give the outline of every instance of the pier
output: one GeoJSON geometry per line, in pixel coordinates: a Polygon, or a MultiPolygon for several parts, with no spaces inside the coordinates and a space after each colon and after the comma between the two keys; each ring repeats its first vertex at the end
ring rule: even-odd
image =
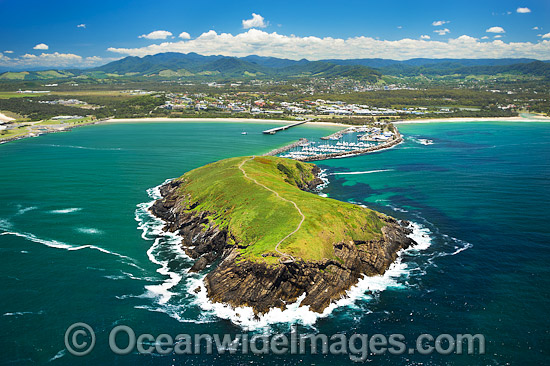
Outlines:
{"type": "Polygon", "coordinates": [[[308,120],[304,121],[302,121],[288,125],[280,127],[278,127],[266,130],[263,131],[263,134],[270,134],[272,135],[280,131],[282,131],[299,125],[304,124],[308,122],[308,120]]]}

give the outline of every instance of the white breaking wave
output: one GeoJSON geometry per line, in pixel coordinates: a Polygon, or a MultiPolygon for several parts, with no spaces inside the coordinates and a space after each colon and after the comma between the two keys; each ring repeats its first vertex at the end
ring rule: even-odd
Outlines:
{"type": "Polygon", "coordinates": [[[65,356],[66,352],[66,349],[62,349],[64,350],[61,350],[55,355],[51,358],[50,358],[48,362],[51,362],[64,356],[65,356]]]}
{"type": "Polygon", "coordinates": [[[89,249],[96,250],[101,252],[119,257],[133,262],[133,259],[124,255],[114,252],[105,249],[94,245],[86,245],[76,246],[52,239],[43,239],[33,235],[35,234],[6,231],[1,233],[0,235],[11,235],[23,238],[30,241],[48,246],[49,247],[59,249],[64,249],[70,251],[75,251],[85,249],[89,249]]]}
{"type": "Polygon", "coordinates": [[[74,145],[64,145],[52,144],[48,144],[42,146],[46,146],[55,147],[66,148],[81,149],[88,150],[107,151],[115,151],[124,150],[121,148],[106,148],[90,147],[74,145]]]}
{"type": "Polygon", "coordinates": [[[63,214],[76,212],[82,210],[82,208],[67,208],[65,209],[52,210],[48,212],[50,213],[55,214],[63,214]]]}
{"type": "Polygon", "coordinates": [[[353,172],[338,172],[330,173],[333,175],[348,175],[367,174],[383,172],[394,171],[393,169],[382,169],[380,170],[363,171],[353,172]]]}
{"type": "Polygon", "coordinates": [[[17,216],[22,215],[29,211],[36,210],[37,208],[36,206],[24,207],[23,207],[20,205],[18,205],[18,210],[16,214],[15,215],[17,216]]]}
{"type": "Polygon", "coordinates": [[[416,241],[418,245],[399,251],[398,258],[386,271],[383,275],[373,276],[365,276],[347,291],[345,296],[329,305],[322,313],[312,312],[308,306],[300,306],[302,301],[305,297],[305,293],[297,299],[296,303],[290,304],[283,310],[275,308],[257,318],[255,316],[252,307],[240,307],[234,308],[226,304],[211,302],[207,296],[207,292],[203,280],[205,276],[198,278],[189,278],[188,292],[196,295],[195,303],[204,310],[210,312],[223,319],[227,319],[247,330],[254,330],[268,327],[278,323],[300,323],[307,326],[312,326],[318,319],[328,317],[337,307],[352,306],[358,299],[372,299],[370,292],[380,292],[390,288],[401,288],[405,286],[398,280],[403,276],[407,276],[409,271],[407,264],[402,262],[403,256],[427,249],[431,244],[431,238],[427,235],[430,231],[418,224],[411,224],[412,233],[408,236],[416,241]],[[199,287],[198,293],[194,290],[199,287]]]}
{"type": "MultiPolygon", "coordinates": [[[[210,302],[203,282],[205,275],[188,274],[182,284],[184,270],[177,271],[170,268],[169,261],[159,256],[159,249],[169,249],[174,252],[179,252],[177,259],[189,259],[181,249],[181,238],[176,234],[162,231],[166,222],[150,214],[149,209],[156,199],[160,198],[160,185],[146,191],[154,201],[140,204],[136,212],[136,219],[143,238],[154,242],[147,253],[150,260],[161,267],[156,271],[167,278],[161,284],[145,286],[147,292],[137,297],[126,295],[119,298],[133,297],[154,299],[157,306],[137,306],[135,308],[164,313],[180,322],[202,323],[214,321],[218,318],[226,319],[247,330],[264,329],[276,324],[287,324],[300,323],[307,326],[313,326],[319,319],[330,316],[336,308],[347,306],[352,307],[359,300],[372,300],[374,295],[390,288],[405,288],[410,286],[407,280],[411,274],[421,274],[425,272],[413,261],[403,261],[404,258],[412,258],[424,253],[432,245],[432,231],[422,224],[411,223],[412,234],[408,234],[417,244],[398,253],[398,258],[382,276],[365,276],[354,286],[347,291],[345,296],[329,305],[321,314],[311,311],[308,306],[300,306],[305,294],[299,297],[295,303],[287,305],[285,309],[272,309],[267,313],[256,318],[251,307],[242,307],[234,308],[226,304],[210,302]],[[185,316],[186,311],[196,306],[202,310],[198,319],[195,315],[190,318],[185,316]],[[186,289],[183,293],[174,291],[175,287],[186,289]]],[[[470,244],[459,243],[453,252],[442,255],[454,255],[468,248],[470,244]]],[[[435,255],[429,252],[428,259],[435,255]]]]}
{"type": "Polygon", "coordinates": [[[103,232],[104,231],[94,228],[78,227],[80,228],[76,228],[77,231],[82,233],[89,234],[102,234],[103,232]]]}
{"type": "Polygon", "coordinates": [[[40,315],[44,314],[44,311],[40,311],[38,312],[12,312],[4,313],[3,316],[15,316],[32,315],[40,315]]]}
{"type": "Polygon", "coordinates": [[[408,137],[407,139],[414,142],[418,144],[425,145],[432,145],[434,144],[433,140],[428,139],[424,138],[408,137]]]}
{"type": "Polygon", "coordinates": [[[142,239],[154,242],[146,253],[151,262],[159,266],[156,272],[168,278],[158,285],[148,285],[144,287],[152,296],[157,299],[159,305],[166,305],[174,294],[170,290],[181,282],[182,275],[171,270],[169,266],[170,262],[168,259],[161,259],[158,255],[159,250],[164,249],[169,249],[172,255],[179,259],[190,259],[185,253],[181,246],[181,239],[177,234],[164,231],[165,222],[148,211],[156,200],[161,198],[160,189],[161,186],[173,180],[169,179],[160,185],[146,190],[152,201],[137,205],[135,220],[139,223],[138,228],[142,230],[142,239]]]}
{"type": "Polygon", "coordinates": [[[13,225],[9,220],[5,219],[0,219],[0,229],[5,230],[10,230],[13,226],[13,225]]]}

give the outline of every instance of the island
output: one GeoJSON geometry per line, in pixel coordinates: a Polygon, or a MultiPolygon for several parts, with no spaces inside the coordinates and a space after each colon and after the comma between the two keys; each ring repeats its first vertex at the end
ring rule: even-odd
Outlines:
{"type": "Polygon", "coordinates": [[[320,177],[321,169],[314,164],[271,156],[231,158],[215,162],[192,170],[160,187],[161,197],[150,208],[152,213],[166,222],[165,230],[181,235],[184,252],[195,261],[190,271],[207,271],[204,280],[209,299],[236,307],[250,306],[258,316],[274,308],[282,309],[300,299],[300,306],[308,306],[312,311],[321,312],[334,301],[339,299],[363,277],[383,274],[397,258],[399,251],[415,244],[409,236],[409,224],[361,206],[320,196],[314,191],[324,182],[320,177]]]}

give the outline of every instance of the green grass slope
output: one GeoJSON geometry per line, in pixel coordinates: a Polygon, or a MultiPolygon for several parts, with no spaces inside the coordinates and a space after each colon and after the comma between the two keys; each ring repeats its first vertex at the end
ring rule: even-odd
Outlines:
{"type": "Polygon", "coordinates": [[[382,238],[381,228],[385,226],[378,213],[363,207],[327,198],[297,188],[313,178],[312,170],[314,165],[276,157],[238,157],[220,161],[195,169],[177,179],[182,182],[178,193],[186,197],[182,204],[184,210],[211,212],[210,221],[222,228],[227,229],[241,246],[247,245],[242,251],[245,259],[276,262],[277,258],[261,255],[275,252],[275,247],[279,241],[297,228],[302,218],[292,203],[282,199],[267,189],[245,177],[238,166],[246,159],[242,167],[249,177],[277,192],[280,196],[295,203],[306,217],[299,230],[282,242],[279,246],[280,251],[305,260],[336,259],[333,250],[333,243],[352,240],[363,241],[382,238]]]}

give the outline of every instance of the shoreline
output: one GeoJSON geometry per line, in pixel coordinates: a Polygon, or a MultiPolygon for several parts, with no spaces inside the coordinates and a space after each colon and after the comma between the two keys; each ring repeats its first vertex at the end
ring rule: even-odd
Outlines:
{"type": "Polygon", "coordinates": [[[0,122],[2,122],[2,123],[14,121],[15,119],[6,115],[2,113],[0,113],[0,122]]]}
{"type": "Polygon", "coordinates": [[[396,121],[391,122],[395,125],[404,124],[411,124],[434,123],[455,123],[484,122],[550,122],[550,117],[546,117],[542,116],[538,117],[524,117],[518,116],[516,117],[460,117],[440,118],[420,119],[416,119],[396,121]]]}
{"type": "MultiPolygon", "coordinates": [[[[291,124],[297,122],[293,120],[267,119],[243,118],[180,118],[158,117],[151,117],[147,118],[115,118],[96,120],[80,124],[60,127],[46,131],[29,131],[28,133],[4,139],[0,139],[0,144],[3,144],[14,141],[51,133],[64,132],[83,126],[98,125],[114,123],[141,123],[170,122],[179,123],[183,122],[192,123],[208,122],[231,123],[279,124],[280,123],[291,124]]],[[[465,118],[458,117],[444,118],[418,119],[396,121],[390,122],[395,125],[416,124],[441,123],[446,123],[451,122],[458,123],[481,122],[550,122],[550,117],[541,116],[537,117],[485,117],[475,118],[471,117],[465,118]]],[[[314,126],[339,127],[343,130],[356,126],[344,123],[328,122],[307,122],[303,125],[314,126]]],[[[6,123],[14,121],[9,119],[10,117],[0,114],[0,119],[4,118],[9,120],[1,122],[6,123]]]]}
{"type": "MultiPolygon", "coordinates": [[[[104,120],[100,122],[101,124],[112,123],[118,123],[163,122],[214,122],[227,123],[231,122],[242,123],[285,123],[290,124],[300,122],[296,120],[262,119],[248,118],[184,118],[152,117],[150,118],[124,118],[116,119],[118,118],[104,120]]],[[[353,125],[331,122],[307,122],[303,124],[311,126],[315,125],[344,127],[345,128],[353,125]]]]}

